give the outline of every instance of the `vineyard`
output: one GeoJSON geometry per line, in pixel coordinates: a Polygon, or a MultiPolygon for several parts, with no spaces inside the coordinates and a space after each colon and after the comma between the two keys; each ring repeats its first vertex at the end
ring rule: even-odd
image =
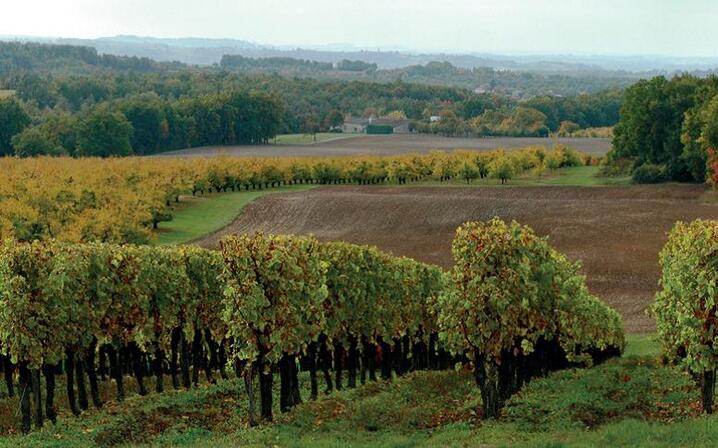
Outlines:
{"type": "Polygon", "coordinates": [[[70,242],[147,243],[155,237],[158,223],[172,219],[173,206],[183,195],[255,189],[265,189],[287,184],[374,184],[391,182],[398,184],[423,180],[445,181],[458,178],[468,183],[488,177],[494,177],[504,183],[522,173],[533,171],[537,173],[550,172],[564,166],[575,166],[598,161],[566,147],[559,147],[549,151],[542,148],[527,148],[519,151],[474,153],[465,151],[435,152],[426,155],[331,157],[262,158],[160,159],[135,158],[109,159],[36,158],[32,159],[2,158],[0,164],[0,237],[24,241],[54,239],[70,242]]]}
{"type": "MultiPolygon", "coordinates": [[[[581,268],[525,225],[498,219],[466,223],[457,228],[451,245],[453,261],[439,267],[380,251],[377,247],[258,232],[218,237],[218,252],[197,247],[161,247],[146,245],[155,238],[159,223],[170,220],[183,196],[278,188],[285,185],[356,185],[354,189],[376,190],[375,184],[403,185],[414,182],[465,184],[488,178],[503,185],[524,174],[541,175],[564,167],[596,164],[598,160],[561,146],[551,150],[533,147],[515,151],[472,152],[462,151],[386,156],[266,158],[126,159],[10,158],[1,159],[0,200],[0,362],[8,397],[16,397],[20,428],[25,434],[70,413],[79,416],[91,408],[109,407],[172,390],[195,393],[210,384],[247,397],[234,405],[250,426],[283,420],[296,406],[320,402],[319,396],[357,390],[359,386],[398,382],[417,373],[456,373],[470,375],[480,395],[472,404],[476,416],[486,421],[513,414],[512,396],[552,372],[598,365],[623,353],[625,345],[622,316],[590,292],[581,268]]],[[[692,224],[677,224],[660,256],[663,288],[651,310],[657,321],[665,360],[682,368],[700,384],[703,410],[712,413],[716,377],[715,222],[697,221],[692,224]]],[[[638,214],[637,191],[626,193],[638,214]]],[[[465,215],[473,222],[478,213],[471,208],[465,215]]],[[[688,391],[695,382],[687,379],[680,387],[688,391]]],[[[513,206],[521,207],[514,192],[513,206]]]]}
{"type": "Polygon", "coordinates": [[[19,396],[23,432],[56,418],[55,392],[58,374],[64,376],[69,409],[76,415],[91,405],[102,406],[97,384],[110,378],[115,384],[117,401],[125,399],[125,375],[133,376],[140,396],[148,393],[144,379],[154,375],[157,393],[164,391],[164,377],[169,375],[173,389],[192,388],[203,372],[209,382],[229,377],[228,369],[244,380],[249,401],[249,423],[272,420],[272,388],[276,372],[280,378],[280,410],[287,411],[303,401],[299,386],[300,370],[308,373],[312,400],[318,397],[320,374],[329,392],[380,378],[388,380],[414,370],[453,368],[457,363],[473,366],[486,418],[494,417],[508,397],[532,377],[570,366],[590,366],[622,352],[623,332],[619,315],[589,294],[575,264],[569,262],[526,227],[495,220],[485,224],[469,224],[459,229],[453,246],[457,265],[451,274],[407,258],[391,256],[372,247],[338,243],[320,243],[315,238],[265,235],[230,236],[222,240],[220,253],[197,248],[163,248],[102,243],[22,242],[7,240],[0,253],[0,339],[8,394],[19,396]],[[19,372],[19,385],[14,384],[14,371],[19,372]]]}
{"type": "Polygon", "coordinates": [[[667,243],[660,255],[662,270],[661,284],[663,289],[657,294],[652,310],[656,317],[659,335],[663,344],[664,356],[668,361],[677,364],[691,372],[700,382],[702,390],[702,407],[708,414],[713,412],[718,354],[716,350],[718,307],[716,299],[718,295],[718,276],[716,252],[718,245],[718,222],[697,220],[689,224],[678,222],[670,235],[667,243]]]}
{"type": "Polygon", "coordinates": [[[619,314],[588,293],[584,277],[578,274],[580,266],[570,262],[548,245],[546,240],[536,236],[531,229],[514,222],[510,224],[495,219],[487,223],[468,223],[458,229],[452,247],[456,265],[452,273],[453,287],[440,297],[438,319],[443,341],[452,352],[470,354],[477,383],[480,387],[484,416],[497,417],[502,404],[526,382],[535,376],[545,375],[549,371],[565,368],[570,364],[591,365],[620,354],[624,345],[623,326],[619,314]]]}

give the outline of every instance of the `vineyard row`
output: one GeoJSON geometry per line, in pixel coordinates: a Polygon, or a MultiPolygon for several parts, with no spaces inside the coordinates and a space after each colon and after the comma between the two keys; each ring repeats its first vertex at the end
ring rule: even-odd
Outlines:
{"type": "Polygon", "coordinates": [[[703,410],[712,414],[715,393],[716,373],[718,364],[718,222],[698,220],[691,223],[678,222],[670,233],[668,240],[660,254],[660,262],[662,270],[661,287],[651,311],[656,318],[658,331],[666,360],[691,372],[701,385],[703,410]]]}
{"type": "Polygon", "coordinates": [[[505,400],[529,378],[572,365],[589,366],[621,352],[624,336],[619,315],[588,293],[577,268],[526,227],[495,220],[489,223],[468,224],[459,228],[453,247],[457,265],[451,273],[407,258],[391,256],[371,247],[339,243],[321,243],[314,238],[264,235],[230,236],[221,241],[221,253],[191,247],[171,248],[94,243],[30,242],[7,241],[0,252],[0,340],[8,389],[12,391],[14,370],[19,372],[21,395],[23,430],[56,418],[54,399],[56,374],[65,374],[69,405],[76,415],[89,406],[85,382],[89,381],[89,399],[101,407],[98,382],[109,376],[116,384],[118,401],[124,398],[124,374],[134,375],[140,394],[147,393],[143,378],[154,374],[157,391],[163,391],[165,374],[170,376],[173,388],[192,387],[203,370],[209,381],[228,376],[226,366],[244,380],[250,400],[249,418],[252,423],[272,418],[272,387],[275,371],[280,374],[280,407],[284,412],[301,402],[298,371],[309,371],[312,399],[318,396],[318,373],[322,373],[328,390],[342,388],[346,371],[348,387],[380,375],[384,380],[414,369],[447,368],[458,362],[473,366],[482,393],[484,416],[495,416],[505,400]],[[40,388],[42,374],[46,385],[44,401],[40,388]],[[259,416],[255,415],[256,396],[259,400],[259,416]]]}
{"type": "Polygon", "coordinates": [[[486,177],[494,177],[504,182],[519,174],[531,171],[538,173],[595,161],[563,146],[549,151],[542,148],[529,148],[517,151],[473,152],[436,152],[424,155],[382,156],[365,156],[334,158],[231,158],[227,157],[178,159],[166,158],[78,159],[45,157],[30,159],[0,158],[0,238],[12,237],[18,240],[53,239],[70,242],[147,243],[157,235],[153,230],[160,222],[171,220],[175,203],[184,195],[270,188],[288,184],[332,184],[347,183],[370,184],[389,182],[402,183],[423,180],[443,181],[460,178],[467,182],[486,177]]]}

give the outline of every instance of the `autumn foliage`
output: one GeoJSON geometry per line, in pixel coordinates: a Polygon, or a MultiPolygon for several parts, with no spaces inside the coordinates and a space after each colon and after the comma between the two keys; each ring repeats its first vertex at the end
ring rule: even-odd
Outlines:
{"type": "Polygon", "coordinates": [[[173,206],[184,195],[271,188],[287,184],[372,184],[392,182],[401,184],[414,181],[460,179],[467,182],[489,176],[508,183],[511,178],[532,170],[540,173],[550,165],[551,169],[583,163],[583,156],[568,148],[560,147],[550,151],[540,148],[530,148],[514,151],[475,152],[463,151],[388,156],[263,158],[127,158],[117,159],[44,157],[31,159],[0,158],[0,238],[10,237],[23,241],[54,239],[71,242],[147,243],[155,237],[154,229],[160,222],[172,219],[173,206]]]}

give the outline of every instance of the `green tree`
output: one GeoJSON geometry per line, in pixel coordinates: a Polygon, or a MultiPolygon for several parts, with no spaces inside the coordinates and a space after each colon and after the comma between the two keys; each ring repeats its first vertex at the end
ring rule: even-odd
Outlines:
{"type": "Polygon", "coordinates": [[[52,84],[51,80],[41,77],[34,73],[23,73],[12,81],[13,88],[16,90],[16,96],[24,101],[33,101],[41,108],[50,107],[54,107],[56,103],[56,93],[51,91],[52,84]]]}
{"type": "Polygon", "coordinates": [[[666,173],[669,179],[681,181],[703,181],[703,178],[696,178],[694,173],[688,167],[683,156],[683,144],[681,140],[685,115],[695,104],[697,91],[702,81],[695,77],[686,75],[667,80],[664,76],[640,81],[626,91],[624,104],[621,109],[621,118],[614,131],[612,158],[626,158],[634,160],[635,167],[648,163],[666,166],[666,173]]]}
{"type": "Polygon", "coordinates": [[[19,102],[12,98],[0,100],[0,156],[9,155],[13,153],[13,148],[11,142],[12,137],[23,131],[26,127],[30,125],[31,121],[30,117],[19,102]]]}
{"type": "Polygon", "coordinates": [[[31,157],[43,155],[64,155],[66,154],[63,148],[52,141],[42,130],[37,127],[33,127],[24,129],[21,133],[14,136],[11,141],[15,154],[20,157],[31,157]]]}
{"type": "Polygon", "coordinates": [[[281,403],[283,412],[298,403],[298,393],[294,396],[292,387],[286,387],[288,382],[296,384],[296,368],[285,376],[285,367],[295,362],[295,357],[305,351],[308,344],[317,338],[324,325],[323,303],[327,296],[326,277],[326,264],[318,256],[319,242],[312,238],[255,235],[253,236],[234,236],[223,239],[220,243],[225,263],[222,278],[225,284],[225,308],[224,317],[228,327],[228,336],[247,343],[232,354],[235,358],[247,362],[251,376],[260,372],[260,391],[263,417],[272,420],[272,369],[278,363],[282,372],[282,386],[281,403]]]}
{"type": "Polygon", "coordinates": [[[488,176],[490,171],[490,165],[492,158],[491,154],[483,153],[479,153],[474,160],[480,178],[482,179],[488,176]]]}
{"type": "Polygon", "coordinates": [[[706,171],[708,159],[708,153],[718,149],[718,79],[714,78],[708,81],[708,85],[704,86],[698,97],[696,106],[686,113],[682,128],[681,141],[684,146],[681,157],[694,179],[698,181],[706,179],[706,171]]]}
{"type": "Polygon", "coordinates": [[[461,116],[467,120],[481,115],[485,111],[499,108],[508,105],[509,99],[505,97],[501,97],[496,95],[484,94],[472,96],[458,105],[458,110],[461,116]]]}
{"type": "Polygon", "coordinates": [[[127,156],[132,154],[131,140],[133,133],[132,125],[121,112],[113,112],[103,107],[94,110],[80,123],[78,131],[77,155],[106,157],[113,156],[127,156]]]}
{"type": "Polygon", "coordinates": [[[56,109],[44,116],[43,121],[38,127],[43,133],[52,143],[62,147],[63,151],[70,155],[74,155],[76,150],[77,142],[77,137],[78,117],[71,113],[56,109]]]}
{"type": "Polygon", "coordinates": [[[316,135],[320,129],[320,125],[316,117],[309,117],[304,121],[303,129],[304,133],[312,135],[314,140],[316,141],[316,135]]]}
{"type": "Polygon", "coordinates": [[[502,184],[504,184],[513,177],[514,173],[514,169],[511,162],[507,156],[498,156],[491,165],[490,170],[491,176],[495,178],[500,179],[502,184]]]}
{"type": "Polygon", "coordinates": [[[133,134],[131,140],[132,151],[136,154],[151,154],[160,150],[162,142],[167,136],[168,129],[163,110],[158,98],[154,97],[143,96],[136,98],[122,105],[121,109],[123,113],[132,125],[133,129],[133,134]]]}
{"type": "Polygon", "coordinates": [[[339,111],[333,108],[326,116],[324,120],[324,126],[326,129],[330,129],[341,126],[344,122],[344,118],[343,114],[339,111]]]}
{"type": "Polygon", "coordinates": [[[439,113],[440,120],[432,124],[431,128],[432,132],[443,135],[452,136],[463,135],[467,133],[468,127],[465,122],[458,117],[451,109],[444,109],[439,113]]]}
{"type": "Polygon", "coordinates": [[[472,163],[467,161],[463,165],[460,173],[462,178],[469,184],[474,180],[480,177],[480,173],[478,168],[472,163]]]}
{"type": "Polygon", "coordinates": [[[612,89],[593,94],[581,94],[569,96],[538,96],[526,102],[527,106],[541,111],[546,117],[546,123],[550,130],[556,132],[560,127],[562,122],[569,121],[577,123],[581,128],[598,127],[607,127],[615,125],[619,119],[619,110],[623,101],[623,91],[616,89],[612,89]]]}
{"type": "Polygon", "coordinates": [[[572,121],[566,120],[567,121],[562,121],[559,127],[558,132],[559,136],[570,136],[574,132],[580,130],[580,126],[576,123],[572,121]]]}
{"type": "Polygon", "coordinates": [[[532,135],[544,137],[548,135],[548,129],[546,126],[546,116],[541,112],[533,108],[521,107],[517,107],[512,114],[512,122],[514,129],[514,133],[518,135],[532,135]]]}
{"type": "Polygon", "coordinates": [[[718,146],[718,94],[708,104],[704,111],[703,120],[703,126],[701,132],[701,138],[706,146],[717,150],[718,146]]]}

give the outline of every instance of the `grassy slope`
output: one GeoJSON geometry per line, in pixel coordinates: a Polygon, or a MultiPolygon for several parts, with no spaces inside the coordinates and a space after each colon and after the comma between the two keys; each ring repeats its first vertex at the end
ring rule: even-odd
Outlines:
{"type": "Polygon", "coordinates": [[[230,223],[241,211],[244,206],[255,199],[267,194],[282,193],[305,190],[314,187],[313,185],[294,185],[271,189],[221,193],[215,193],[202,196],[184,198],[182,202],[175,212],[173,220],[169,222],[160,224],[160,231],[157,244],[163,245],[184,243],[213,232],[230,223]]]}
{"type": "Polygon", "coordinates": [[[353,138],[364,135],[362,134],[353,134],[331,133],[316,133],[316,140],[312,134],[285,134],[276,136],[272,141],[273,144],[282,145],[309,145],[317,143],[353,138]]]}
{"type": "MultiPolygon", "coordinates": [[[[77,419],[63,409],[58,426],[48,425],[24,438],[13,436],[0,438],[0,446],[67,447],[100,445],[222,447],[244,446],[269,447],[396,447],[425,446],[429,447],[478,446],[560,447],[627,446],[649,447],[714,446],[718,444],[718,420],[714,417],[699,417],[699,391],[689,376],[674,368],[659,365],[654,359],[659,347],[647,336],[630,335],[626,356],[594,368],[561,371],[530,383],[506,405],[503,418],[494,422],[482,422],[474,413],[479,401],[478,392],[468,372],[417,372],[389,383],[379,382],[325,396],[316,402],[307,402],[290,414],[275,413],[276,422],[251,429],[246,426],[244,388],[234,379],[184,392],[153,393],[143,399],[130,392],[124,404],[107,403],[101,411],[90,410],[77,419]]],[[[16,400],[0,399],[0,414],[8,418],[15,410],[16,400]]],[[[110,395],[110,387],[105,387],[105,394],[110,395]]]]}
{"type": "Polygon", "coordinates": [[[537,179],[535,182],[536,185],[562,185],[585,186],[602,186],[625,185],[630,184],[630,177],[597,177],[601,167],[593,166],[584,166],[582,167],[574,167],[562,169],[559,176],[550,176],[544,179],[537,179]]]}
{"type": "Polygon", "coordinates": [[[469,184],[459,178],[444,182],[434,181],[425,181],[406,184],[407,187],[416,186],[485,186],[508,187],[537,186],[586,186],[590,187],[607,186],[620,186],[629,185],[631,181],[630,177],[601,177],[597,176],[601,167],[591,166],[575,167],[563,168],[554,172],[547,172],[539,176],[531,172],[521,175],[509,180],[506,184],[502,185],[500,180],[491,178],[479,179],[473,181],[469,184]]]}

